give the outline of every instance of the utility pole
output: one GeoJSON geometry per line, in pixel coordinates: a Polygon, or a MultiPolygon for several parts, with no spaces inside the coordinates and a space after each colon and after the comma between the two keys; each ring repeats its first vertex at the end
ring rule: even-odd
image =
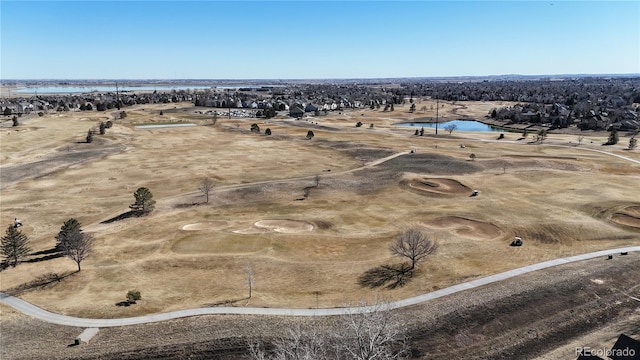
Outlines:
{"type": "Polygon", "coordinates": [[[439,100],[437,97],[436,102],[437,100],[436,107],[436,122],[435,133],[437,136],[438,132],[438,118],[439,104],[439,100]]]}
{"type": "Polygon", "coordinates": [[[116,99],[117,109],[120,110],[119,93],[118,86],[117,82],[115,83],[116,87],[116,99]]]}

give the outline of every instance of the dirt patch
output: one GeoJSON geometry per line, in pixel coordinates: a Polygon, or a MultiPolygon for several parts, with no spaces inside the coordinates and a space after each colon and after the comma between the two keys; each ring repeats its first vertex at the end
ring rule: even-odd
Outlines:
{"type": "Polygon", "coordinates": [[[424,153],[425,154],[414,154],[402,155],[389,160],[375,166],[355,171],[354,174],[358,179],[361,192],[372,191],[398,182],[406,172],[407,173],[441,175],[460,175],[473,173],[483,170],[483,167],[476,162],[472,162],[444,155],[424,153]]]}
{"type": "Polygon", "coordinates": [[[228,222],[223,220],[219,220],[217,221],[213,221],[209,222],[199,223],[188,224],[181,227],[181,230],[190,231],[216,230],[224,229],[228,224],[228,222]]]}
{"type": "Polygon", "coordinates": [[[260,220],[253,224],[258,228],[267,229],[271,231],[282,233],[297,233],[311,231],[315,228],[313,225],[305,221],[295,220],[260,220]]]}
{"type": "Polygon", "coordinates": [[[409,154],[396,157],[375,167],[396,173],[401,172],[408,172],[430,174],[467,174],[476,172],[482,170],[482,167],[476,163],[449,156],[431,153],[426,153],[422,154],[409,154]]]}
{"type": "Polygon", "coordinates": [[[389,156],[395,153],[395,151],[391,149],[381,147],[365,146],[359,144],[355,144],[351,142],[344,141],[314,140],[319,146],[341,151],[347,153],[351,157],[359,161],[368,162],[389,156]]]}
{"type": "Polygon", "coordinates": [[[503,236],[505,233],[500,228],[493,224],[467,218],[454,216],[444,216],[429,221],[423,222],[423,225],[434,228],[449,230],[459,236],[471,239],[478,240],[494,239],[503,236]]]}
{"type": "Polygon", "coordinates": [[[401,186],[417,193],[427,195],[469,195],[472,191],[472,189],[458,181],[454,179],[442,178],[419,178],[408,180],[401,182],[401,186]]]}

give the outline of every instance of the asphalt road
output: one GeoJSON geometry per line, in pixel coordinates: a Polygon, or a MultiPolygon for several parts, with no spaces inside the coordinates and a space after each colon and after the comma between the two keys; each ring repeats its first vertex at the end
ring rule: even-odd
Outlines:
{"type": "MultiPolygon", "coordinates": [[[[201,315],[226,314],[256,315],[297,316],[326,316],[368,312],[374,310],[376,306],[312,309],[277,308],[221,307],[197,308],[128,318],[108,319],[96,319],[80,318],[52,313],[13,296],[0,292],[0,302],[38,320],[61,325],[88,328],[115,327],[148,323],[201,315]]],[[[469,289],[515,277],[524,274],[559,265],[600,257],[605,261],[608,255],[613,255],[613,261],[624,252],[640,252],[640,246],[630,247],[606,250],[542,262],[496,274],[417,296],[389,303],[388,307],[392,309],[410,306],[469,289]]]]}

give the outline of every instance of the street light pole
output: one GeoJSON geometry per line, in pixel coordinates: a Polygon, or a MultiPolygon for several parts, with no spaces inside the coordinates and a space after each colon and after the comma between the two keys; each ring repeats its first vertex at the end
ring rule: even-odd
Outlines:
{"type": "Polygon", "coordinates": [[[438,132],[438,118],[439,104],[439,100],[437,97],[436,102],[437,100],[436,107],[436,122],[435,133],[437,136],[438,132]]]}

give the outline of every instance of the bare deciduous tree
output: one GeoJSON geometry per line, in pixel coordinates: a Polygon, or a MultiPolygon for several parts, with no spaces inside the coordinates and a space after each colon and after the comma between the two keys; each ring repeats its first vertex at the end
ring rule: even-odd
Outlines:
{"type": "Polygon", "coordinates": [[[78,231],[76,232],[72,232],[66,235],[64,239],[61,243],[61,249],[63,254],[76,262],[79,271],[81,271],[81,262],[92,253],[93,241],[93,235],[88,233],[82,233],[78,231]]]}
{"type": "Polygon", "coordinates": [[[444,127],[446,131],[450,132],[448,133],[450,134],[455,130],[457,129],[457,125],[455,124],[450,124],[444,127]]]}
{"type": "Polygon", "coordinates": [[[287,334],[276,339],[273,343],[273,350],[267,354],[260,345],[250,344],[250,359],[255,360],[314,360],[319,359],[354,360],[385,360],[406,358],[407,350],[404,330],[401,323],[395,319],[387,303],[381,303],[369,306],[362,302],[360,307],[347,314],[336,318],[324,327],[317,323],[304,327],[296,325],[289,329],[287,334]]]}
{"type": "Polygon", "coordinates": [[[416,264],[436,250],[437,246],[435,242],[430,239],[427,235],[416,229],[409,229],[397,235],[396,242],[390,246],[391,253],[396,256],[407,257],[411,262],[411,267],[407,270],[413,270],[416,264]]]}
{"type": "Polygon", "coordinates": [[[339,353],[346,355],[345,358],[362,360],[387,359],[399,359],[407,355],[404,330],[400,322],[396,321],[388,304],[383,302],[368,306],[363,301],[360,308],[368,310],[364,312],[355,311],[341,317],[337,328],[343,329],[339,343],[340,349],[339,353]]]}
{"type": "Polygon", "coordinates": [[[203,179],[202,180],[198,189],[202,192],[205,197],[207,204],[209,201],[209,197],[210,193],[214,186],[214,185],[213,181],[209,178],[208,177],[203,179]]]}
{"type": "Polygon", "coordinates": [[[274,340],[272,352],[267,353],[260,344],[250,344],[250,358],[253,360],[305,360],[328,359],[340,359],[340,357],[333,353],[336,349],[331,343],[331,335],[323,331],[317,326],[313,326],[305,328],[296,323],[292,328],[288,329],[288,333],[274,340]]]}

